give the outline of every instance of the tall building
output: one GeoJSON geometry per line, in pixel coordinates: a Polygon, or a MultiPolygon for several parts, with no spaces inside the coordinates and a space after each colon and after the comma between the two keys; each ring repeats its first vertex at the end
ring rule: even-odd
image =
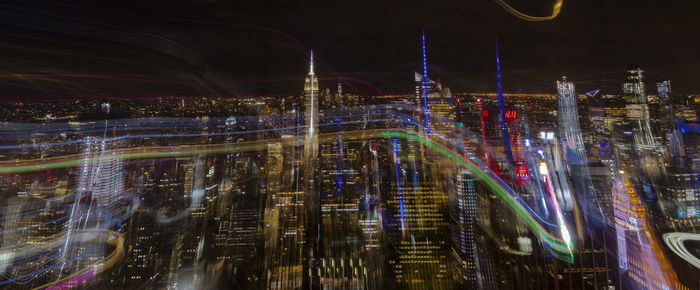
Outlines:
{"type": "Polygon", "coordinates": [[[664,80],[666,81],[661,81],[656,83],[659,100],[664,103],[668,103],[670,100],[671,88],[671,84],[670,80],[664,80]]]}
{"type": "Polygon", "coordinates": [[[448,208],[450,216],[450,232],[453,249],[452,253],[457,281],[464,289],[482,289],[483,285],[479,270],[480,265],[477,254],[475,235],[476,217],[477,219],[476,197],[478,184],[467,169],[461,172],[450,176],[448,192],[448,208]]]}
{"type": "Polygon", "coordinates": [[[305,228],[303,212],[304,191],[297,188],[301,185],[297,183],[300,177],[298,154],[293,146],[286,153],[280,143],[268,144],[265,166],[268,172],[265,183],[267,184],[267,197],[265,203],[264,223],[265,255],[264,261],[266,270],[263,274],[266,289],[294,289],[302,288],[304,277],[309,275],[303,275],[305,252],[305,228]],[[289,185],[282,181],[290,180],[289,185]]]}
{"type": "Polygon", "coordinates": [[[642,185],[645,199],[656,199],[656,194],[652,185],[652,182],[661,178],[665,174],[664,155],[663,148],[657,145],[652,133],[648,102],[645,88],[643,70],[637,68],[628,71],[628,81],[623,84],[623,90],[626,106],[627,120],[620,129],[625,134],[631,134],[633,142],[625,144],[620,142],[616,145],[628,146],[622,151],[628,151],[627,155],[632,159],[624,160],[620,160],[620,168],[626,171],[634,181],[633,183],[642,185]]]}
{"type": "Polygon", "coordinates": [[[317,268],[320,262],[317,258],[319,257],[321,213],[321,204],[319,186],[319,162],[318,158],[319,154],[318,125],[320,104],[318,100],[319,91],[318,82],[314,70],[313,50],[310,54],[310,65],[309,72],[305,80],[304,90],[305,104],[305,114],[306,134],[304,144],[303,166],[302,177],[303,200],[296,200],[297,205],[302,204],[303,211],[299,212],[298,224],[303,226],[305,241],[303,248],[303,263],[302,274],[305,288],[314,285],[319,285],[319,275],[313,275],[313,271],[317,268]]]}
{"type": "Polygon", "coordinates": [[[666,258],[663,250],[649,225],[646,212],[646,208],[640,198],[635,187],[626,176],[626,172],[620,172],[616,177],[613,187],[613,202],[616,234],[617,238],[617,250],[621,279],[622,289],[673,289],[679,286],[677,276],[666,258]]]}
{"type": "Polygon", "coordinates": [[[558,111],[560,137],[562,145],[562,150],[564,154],[564,158],[568,163],[585,164],[587,159],[585,146],[581,134],[576,96],[574,84],[563,77],[561,81],[557,81],[557,95],[559,106],[558,111]],[[575,157],[571,155],[573,153],[575,157]]]}
{"type": "Polygon", "coordinates": [[[308,139],[312,138],[317,133],[315,131],[318,124],[319,110],[319,99],[318,101],[319,91],[318,80],[314,71],[314,67],[313,50],[310,53],[310,62],[309,73],[305,79],[304,88],[304,107],[305,112],[306,138],[308,139]]]}

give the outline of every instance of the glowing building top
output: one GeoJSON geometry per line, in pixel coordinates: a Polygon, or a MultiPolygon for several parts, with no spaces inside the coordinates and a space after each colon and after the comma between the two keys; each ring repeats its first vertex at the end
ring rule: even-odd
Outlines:
{"type": "Polygon", "coordinates": [[[305,80],[304,91],[304,93],[307,98],[313,93],[313,94],[315,98],[318,94],[319,90],[318,84],[318,80],[315,74],[314,69],[313,51],[311,51],[310,54],[310,65],[309,72],[305,80]]]}
{"type": "Polygon", "coordinates": [[[307,137],[311,138],[314,133],[314,128],[317,124],[319,103],[318,100],[319,91],[318,80],[315,74],[314,70],[313,51],[310,51],[310,63],[309,72],[305,80],[304,88],[305,106],[305,113],[307,128],[307,137]]]}
{"type": "Polygon", "coordinates": [[[638,68],[636,69],[628,70],[628,75],[627,77],[628,81],[623,84],[623,93],[627,95],[626,99],[627,103],[636,104],[647,104],[647,99],[644,82],[644,70],[638,68]]]}

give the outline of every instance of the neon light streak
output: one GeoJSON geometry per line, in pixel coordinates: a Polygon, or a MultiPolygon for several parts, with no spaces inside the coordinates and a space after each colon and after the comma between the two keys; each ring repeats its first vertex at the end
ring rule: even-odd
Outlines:
{"type": "Polygon", "coordinates": [[[553,205],[557,219],[560,225],[561,232],[562,238],[566,245],[570,253],[572,253],[571,244],[571,239],[570,234],[566,226],[560,206],[557,198],[555,194],[555,190],[550,180],[550,175],[547,164],[541,161],[539,170],[548,190],[549,195],[553,205]]]}
{"type": "Polygon", "coordinates": [[[593,90],[586,93],[585,94],[592,97],[596,96],[600,91],[599,89],[595,89],[597,90],[593,90]]]}

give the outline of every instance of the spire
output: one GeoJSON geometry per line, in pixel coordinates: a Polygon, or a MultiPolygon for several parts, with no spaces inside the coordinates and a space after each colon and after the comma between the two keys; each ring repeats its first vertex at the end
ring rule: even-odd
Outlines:
{"type": "Polygon", "coordinates": [[[496,48],[496,53],[497,73],[497,81],[498,91],[497,91],[499,99],[499,105],[501,105],[500,103],[502,102],[503,98],[502,82],[501,77],[500,59],[499,52],[498,40],[497,39],[496,48]]]}
{"type": "Polygon", "coordinates": [[[310,53],[310,66],[309,75],[314,75],[314,67],[313,54],[313,50],[311,50],[310,53]]]}

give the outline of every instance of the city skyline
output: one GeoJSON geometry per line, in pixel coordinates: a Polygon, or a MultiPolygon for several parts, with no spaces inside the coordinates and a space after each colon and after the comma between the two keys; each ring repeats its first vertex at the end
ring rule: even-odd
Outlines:
{"type": "Polygon", "coordinates": [[[0,3],[0,67],[0,287],[10,289],[466,289],[687,290],[700,288],[700,132],[700,93],[694,93],[697,60],[691,9],[677,3],[655,4],[643,3],[501,0],[452,3],[408,1],[399,3],[285,2],[279,1],[231,3],[217,0],[126,5],[67,2],[0,3]]]}

